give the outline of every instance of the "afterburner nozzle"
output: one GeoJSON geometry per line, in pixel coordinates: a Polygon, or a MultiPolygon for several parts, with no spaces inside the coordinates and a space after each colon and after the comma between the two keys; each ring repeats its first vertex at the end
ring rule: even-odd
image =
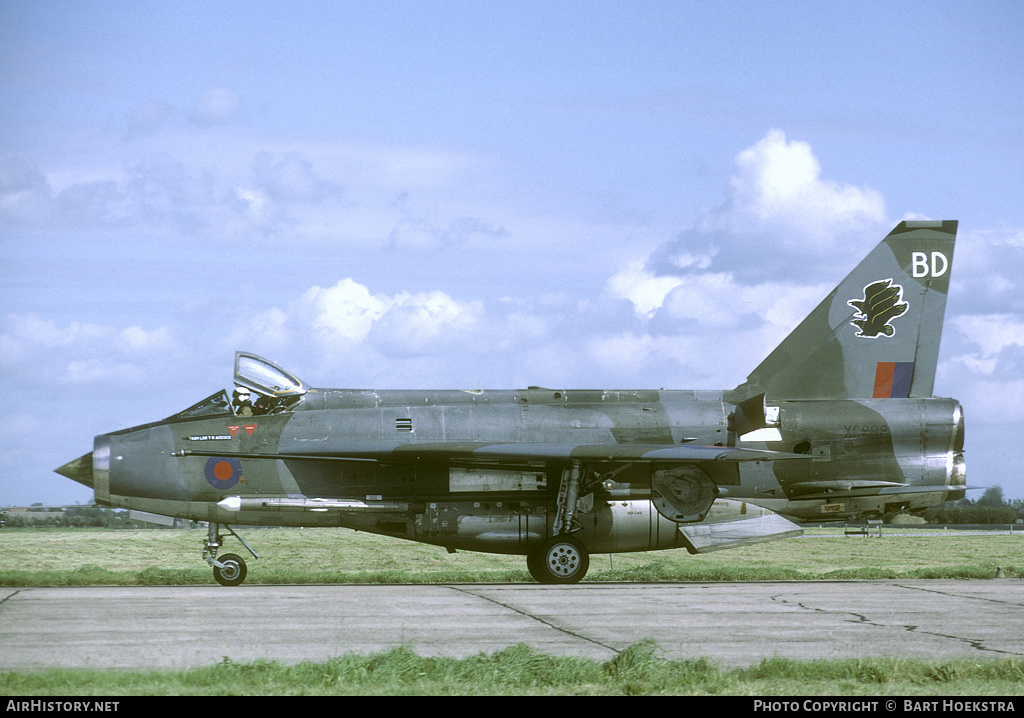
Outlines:
{"type": "Polygon", "coordinates": [[[94,484],[93,477],[93,454],[90,452],[56,469],[55,472],[86,486],[92,488],[94,484]]]}

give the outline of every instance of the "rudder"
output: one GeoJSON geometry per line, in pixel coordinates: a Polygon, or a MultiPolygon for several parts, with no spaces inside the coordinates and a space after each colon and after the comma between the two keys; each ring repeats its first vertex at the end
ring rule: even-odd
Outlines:
{"type": "Polygon", "coordinates": [[[932,396],[958,222],[956,221],[902,221],[875,248],[761,364],[728,397],[733,403],[764,393],[774,399],[898,398],[932,396]]]}

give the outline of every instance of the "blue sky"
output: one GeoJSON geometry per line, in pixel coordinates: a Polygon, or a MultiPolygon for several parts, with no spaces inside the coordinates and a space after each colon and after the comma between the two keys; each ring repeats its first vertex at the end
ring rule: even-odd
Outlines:
{"type": "Polygon", "coordinates": [[[1017,2],[158,2],[6,2],[0,4],[0,360],[9,404],[0,419],[0,504],[86,502],[90,492],[51,471],[90,449],[93,435],[165,417],[230,384],[234,350],[262,353],[318,386],[392,388],[513,388],[527,386],[730,389],[902,218],[959,219],[960,233],[936,390],[966,406],[968,481],[1024,499],[1024,480],[1015,460],[1024,416],[1024,54],[1024,6],[1017,2]]]}

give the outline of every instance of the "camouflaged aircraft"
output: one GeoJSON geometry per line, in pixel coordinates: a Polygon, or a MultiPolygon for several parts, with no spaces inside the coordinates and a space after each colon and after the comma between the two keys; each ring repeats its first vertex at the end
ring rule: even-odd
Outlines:
{"type": "Polygon", "coordinates": [[[532,576],[542,583],[575,583],[587,573],[590,554],[681,548],[697,553],[800,535],[799,522],[877,517],[896,511],[919,512],[936,503],[964,497],[964,414],[957,400],[932,397],[957,225],[955,221],[901,222],[737,388],[721,391],[524,389],[520,390],[385,391],[314,388],[273,363],[248,352],[236,353],[233,396],[223,390],[162,421],[97,436],[92,451],[56,471],[94,489],[97,504],[210,523],[202,555],[222,585],[242,583],[248,568],[240,555],[220,553],[224,527],[258,558],[231,525],[337,526],[463,550],[524,555],[532,576]]]}

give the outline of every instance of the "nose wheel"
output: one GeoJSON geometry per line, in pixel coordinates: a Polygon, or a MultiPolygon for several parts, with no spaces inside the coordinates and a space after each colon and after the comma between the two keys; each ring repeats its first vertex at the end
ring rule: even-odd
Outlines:
{"type": "Polygon", "coordinates": [[[225,554],[220,558],[215,560],[213,568],[214,577],[219,584],[223,586],[235,586],[241,584],[244,580],[247,573],[247,566],[244,560],[236,554],[225,554]]]}
{"type": "MultiPolygon", "coordinates": [[[[247,574],[247,564],[240,556],[230,553],[217,558],[217,554],[222,542],[222,537],[219,531],[220,525],[211,521],[209,525],[207,538],[204,543],[203,558],[213,569],[215,579],[221,586],[237,586],[243,582],[247,574]]],[[[255,558],[259,558],[255,551],[229,526],[223,526],[245,546],[255,558]]]]}

